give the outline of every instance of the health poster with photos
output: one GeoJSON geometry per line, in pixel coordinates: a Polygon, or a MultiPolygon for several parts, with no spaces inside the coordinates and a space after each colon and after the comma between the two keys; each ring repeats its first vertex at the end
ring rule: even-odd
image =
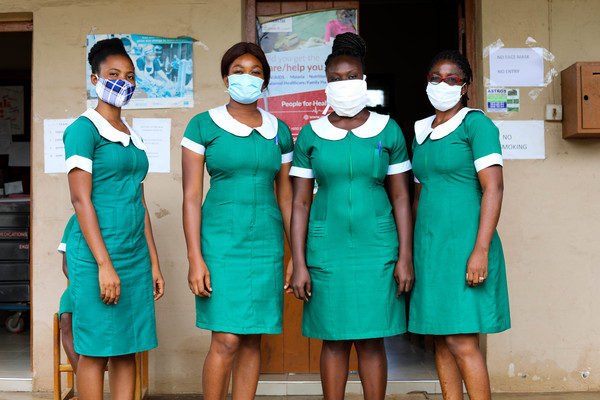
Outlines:
{"type": "MultiPolygon", "coordinates": [[[[100,35],[87,35],[87,54],[94,44],[101,40],[111,38],[120,38],[134,65],[136,77],[136,89],[130,102],[123,109],[181,108],[193,107],[193,39],[188,37],[174,38],[129,34],[102,34],[100,35]]],[[[90,81],[91,67],[86,60],[86,74],[87,104],[88,108],[94,108],[98,102],[95,87],[90,81]]]]}
{"type": "Polygon", "coordinates": [[[313,12],[259,22],[258,36],[259,44],[265,53],[271,69],[270,82],[264,98],[259,99],[259,105],[286,123],[290,128],[295,140],[302,127],[311,121],[321,117],[327,105],[325,91],[327,83],[324,64],[327,57],[331,52],[333,40],[339,34],[347,32],[357,33],[357,9],[340,9],[333,10],[313,12]]]}

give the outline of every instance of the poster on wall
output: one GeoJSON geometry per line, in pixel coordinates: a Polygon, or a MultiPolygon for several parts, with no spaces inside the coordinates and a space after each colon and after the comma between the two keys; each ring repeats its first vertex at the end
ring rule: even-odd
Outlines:
{"type": "Polygon", "coordinates": [[[324,90],[327,83],[324,67],[324,63],[331,50],[333,39],[339,34],[347,32],[357,33],[357,9],[341,9],[306,13],[259,23],[258,36],[259,44],[266,54],[271,70],[271,78],[265,99],[259,99],[259,106],[264,108],[288,124],[295,139],[302,127],[312,120],[320,118],[326,106],[326,96],[324,90]]]}
{"type": "Polygon", "coordinates": [[[498,48],[490,51],[490,86],[499,87],[540,87],[544,86],[544,69],[543,48],[498,48]]]}
{"type": "MultiPolygon", "coordinates": [[[[123,109],[181,108],[193,107],[193,39],[188,37],[174,38],[129,34],[101,34],[101,35],[87,35],[87,54],[95,43],[104,39],[116,37],[122,40],[126,50],[134,63],[136,78],[136,89],[130,102],[123,109]]],[[[86,60],[86,74],[87,104],[88,108],[95,108],[97,101],[95,88],[90,81],[91,67],[86,60]]]]}
{"type": "Polygon", "coordinates": [[[24,86],[0,86],[0,120],[6,120],[10,122],[4,125],[3,126],[3,133],[9,136],[16,135],[24,135],[24,86]]]}

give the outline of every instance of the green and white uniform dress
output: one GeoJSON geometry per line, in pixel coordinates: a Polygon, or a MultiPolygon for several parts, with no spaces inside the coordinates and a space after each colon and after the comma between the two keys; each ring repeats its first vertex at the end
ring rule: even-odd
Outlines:
{"type": "Polygon", "coordinates": [[[228,112],[225,105],[194,116],[188,125],[181,143],[183,147],[205,156],[206,167],[210,177],[210,187],[202,207],[201,234],[201,252],[210,273],[212,290],[211,297],[196,297],[196,326],[207,330],[240,334],[281,334],[283,307],[283,265],[284,245],[283,220],[274,195],[274,182],[282,164],[291,163],[293,152],[293,140],[288,126],[266,111],[259,109],[262,117],[262,126],[255,128],[249,127],[234,119],[228,112]]]}
{"type": "MultiPolygon", "coordinates": [[[[60,299],[59,312],[59,319],[63,313],[72,313],[72,306],[70,290],[70,286],[67,286],[60,299]]],[[[69,220],[66,226],[60,243],[57,249],[58,253],[64,254],[66,251],[66,246],[67,240],[71,230],[73,224],[76,219],[75,213],[69,220]]]]}
{"type": "Polygon", "coordinates": [[[415,229],[414,250],[415,284],[411,294],[409,324],[409,332],[438,335],[499,332],[510,328],[510,315],[504,258],[500,238],[495,231],[489,248],[487,280],[479,286],[469,287],[466,282],[467,262],[474,248],[479,225],[482,190],[478,177],[478,172],[492,165],[503,165],[498,129],[482,111],[463,108],[451,119],[433,129],[434,116],[416,122],[413,149],[413,166],[415,177],[421,186],[415,229]]]}
{"type": "Polygon", "coordinates": [[[73,306],[73,320],[74,346],[77,353],[88,356],[114,356],[146,351],[157,346],[152,273],[148,247],[145,235],[145,208],[142,202],[142,183],[148,170],[148,160],[143,140],[128,126],[131,135],[117,130],[95,110],[89,109],[66,129],[63,137],[68,170],[78,168],[92,175],[91,201],[95,209],[102,236],[112,263],[120,279],[121,293],[118,303],[107,305],[102,302],[98,278],[98,265],[83,235],[78,220],[74,221],[67,243],[66,251],[73,306]]]}
{"type": "Polygon", "coordinates": [[[328,340],[346,340],[385,337],[406,332],[405,296],[396,297],[397,287],[393,274],[399,251],[398,236],[391,204],[383,183],[387,175],[405,173],[411,169],[402,132],[397,123],[387,116],[371,112],[365,124],[348,132],[332,125],[327,116],[311,122],[302,129],[296,142],[293,165],[290,175],[302,178],[316,178],[318,189],[310,210],[306,249],[306,260],[312,282],[312,295],[309,301],[304,303],[302,326],[303,336],[328,340]]]}

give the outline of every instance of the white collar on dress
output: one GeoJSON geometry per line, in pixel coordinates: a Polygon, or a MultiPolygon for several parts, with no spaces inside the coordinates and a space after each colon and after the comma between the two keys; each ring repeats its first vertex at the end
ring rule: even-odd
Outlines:
{"type": "Polygon", "coordinates": [[[95,126],[102,137],[112,142],[120,142],[123,146],[127,147],[131,141],[138,149],[145,151],[148,149],[141,139],[127,123],[122,117],[122,120],[129,130],[130,135],[118,130],[111,125],[103,116],[93,109],[90,108],[81,115],[90,120],[95,126]]]}
{"type": "Polygon", "coordinates": [[[276,117],[258,107],[262,117],[262,124],[260,127],[252,128],[238,121],[230,115],[225,105],[209,110],[209,114],[214,123],[222,129],[236,136],[243,137],[248,137],[255,128],[260,135],[269,140],[276,137],[278,130],[278,122],[276,117]]]}
{"type": "MultiPolygon", "coordinates": [[[[389,120],[389,115],[384,115],[373,112],[369,112],[369,116],[364,124],[350,131],[359,138],[368,138],[376,136],[385,128],[389,120]]],[[[340,140],[346,137],[348,131],[336,127],[329,121],[328,116],[324,116],[316,120],[310,122],[312,128],[316,135],[324,139],[331,140],[340,140]]]]}
{"type": "Polygon", "coordinates": [[[431,127],[435,117],[435,115],[416,121],[414,125],[415,137],[419,145],[423,143],[431,133],[431,140],[438,140],[448,135],[458,128],[466,116],[471,111],[476,111],[483,112],[482,110],[465,107],[460,110],[452,117],[447,121],[434,128],[431,127]]]}

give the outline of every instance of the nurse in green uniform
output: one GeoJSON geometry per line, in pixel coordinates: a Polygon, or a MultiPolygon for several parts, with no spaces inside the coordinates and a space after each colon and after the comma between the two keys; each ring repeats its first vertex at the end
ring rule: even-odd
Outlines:
{"type": "Polygon", "coordinates": [[[463,399],[463,378],[471,400],[490,400],[490,388],[486,364],[478,346],[478,334],[502,332],[510,327],[510,316],[504,260],[501,243],[496,230],[500,213],[503,191],[502,160],[498,129],[482,111],[466,108],[467,89],[472,79],[472,72],[466,57],[456,51],[446,51],[437,55],[430,64],[427,89],[427,94],[436,114],[415,123],[415,138],[413,146],[413,165],[416,183],[415,201],[413,207],[416,217],[414,248],[415,282],[410,304],[409,332],[435,335],[437,368],[445,400],[463,399]]]}
{"type": "Polygon", "coordinates": [[[91,81],[96,87],[98,106],[88,110],[66,129],[63,137],[71,198],[77,217],[73,224],[66,246],[67,263],[69,268],[73,317],[74,348],[80,355],[78,370],[78,388],[81,400],[102,399],[104,371],[110,360],[109,378],[112,399],[133,399],[135,384],[135,353],[151,349],[157,346],[154,301],[163,295],[164,285],[143,192],[143,181],[149,168],[143,140],[121,119],[121,107],[129,101],[135,87],[134,66],[119,39],[107,39],[94,44],[88,56],[92,71],[91,81]]]}
{"type": "Polygon", "coordinates": [[[292,192],[289,171],[292,159],[293,141],[289,128],[281,121],[257,106],[257,101],[269,83],[270,69],[263,51],[255,44],[242,42],[231,47],[222,58],[221,75],[230,95],[228,104],[197,115],[190,121],[182,141],[183,193],[183,216],[189,263],[188,285],[196,297],[196,327],[212,330],[211,345],[204,365],[202,385],[205,400],[221,400],[226,398],[230,379],[233,371],[233,400],[254,399],[259,376],[261,334],[280,334],[282,329],[284,279],[283,275],[284,233],[289,237],[292,192]],[[210,177],[210,188],[202,205],[204,172],[205,165],[210,177]]]}
{"type": "MultiPolygon", "coordinates": [[[[70,286],[67,287],[60,299],[59,312],[59,317],[61,325],[61,333],[62,343],[69,362],[73,368],[73,372],[76,373],[79,359],[79,354],[74,350],[72,324],[72,314],[73,310],[71,298],[71,293],[70,286]]],[[[76,217],[74,214],[69,220],[65,228],[62,239],[58,247],[58,252],[62,254],[62,266],[63,272],[66,278],[69,279],[67,262],[66,257],[66,244],[76,217]]]]}
{"type": "Polygon", "coordinates": [[[294,261],[293,288],[295,296],[304,300],[302,331],[304,336],[323,340],[320,363],[323,392],[326,400],[343,399],[345,390],[351,346],[355,345],[358,357],[359,372],[366,400],[380,400],[384,398],[387,381],[387,362],[383,338],[406,332],[405,298],[403,294],[411,289],[413,281],[412,250],[412,229],[407,175],[411,167],[402,133],[397,123],[388,117],[366,110],[366,83],[363,76],[366,47],[362,38],[352,32],[336,36],[331,54],[325,62],[328,83],[326,88],[327,100],[334,112],[305,126],[299,134],[296,144],[292,169],[294,192],[292,222],[292,250],[294,261]],[[313,200],[313,188],[316,179],[318,190],[313,200]]]}

